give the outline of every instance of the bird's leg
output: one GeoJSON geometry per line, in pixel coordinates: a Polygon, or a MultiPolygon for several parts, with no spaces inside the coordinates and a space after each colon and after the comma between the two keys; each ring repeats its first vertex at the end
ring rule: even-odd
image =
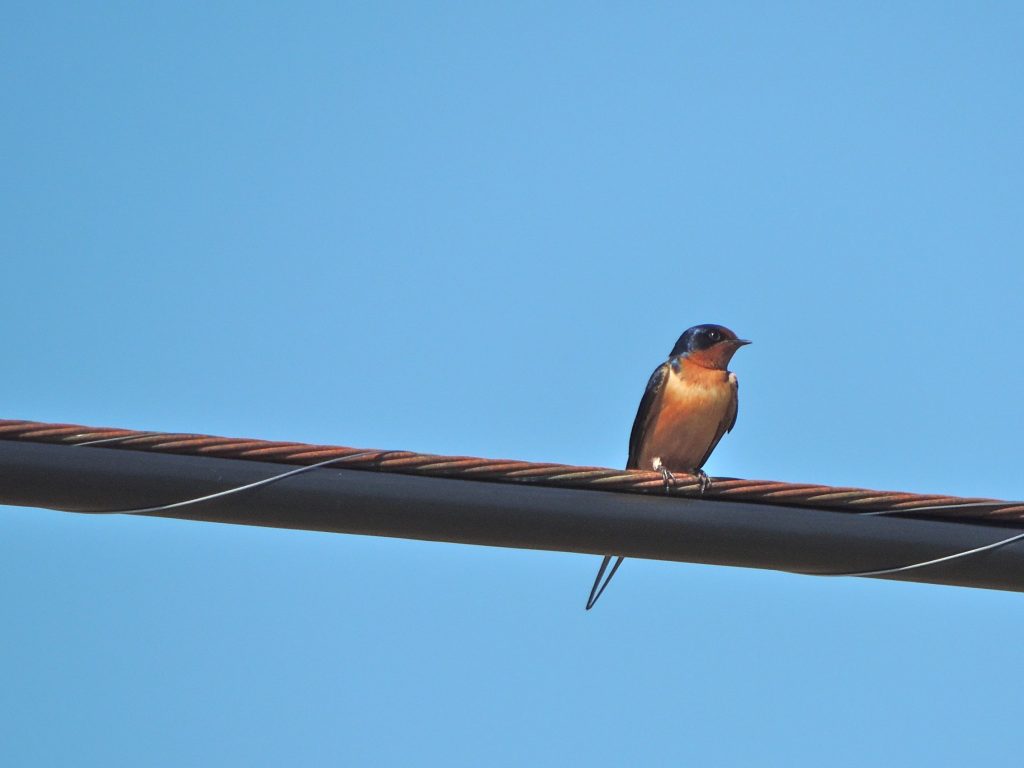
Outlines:
{"type": "Polygon", "coordinates": [[[698,479],[701,495],[703,495],[707,489],[711,487],[711,481],[709,476],[700,468],[694,468],[691,472],[698,479]]]}
{"type": "Polygon", "coordinates": [[[675,477],[672,472],[668,470],[661,461],[660,457],[656,457],[653,461],[653,468],[661,473],[664,485],[665,493],[668,494],[675,482],[675,477]]]}
{"type": "Polygon", "coordinates": [[[670,493],[671,488],[675,482],[675,475],[665,467],[660,467],[660,472],[662,476],[666,494],[670,493]]]}

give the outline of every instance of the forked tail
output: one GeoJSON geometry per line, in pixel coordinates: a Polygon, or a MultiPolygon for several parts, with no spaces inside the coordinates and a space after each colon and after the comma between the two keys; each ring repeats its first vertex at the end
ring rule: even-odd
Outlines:
{"type": "Polygon", "coordinates": [[[596,577],[586,606],[586,610],[591,610],[605,590],[625,558],[619,555],[602,585],[601,581],[613,556],[607,555],[604,557],[596,577]]]}

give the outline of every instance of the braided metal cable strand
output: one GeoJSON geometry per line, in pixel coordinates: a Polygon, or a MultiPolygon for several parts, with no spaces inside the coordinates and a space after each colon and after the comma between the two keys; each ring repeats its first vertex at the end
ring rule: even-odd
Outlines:
{"type": "MultiPolygon", "coordinates": [[[[205,456],[306,466],[343,458],[347,469],[555,487],[641,493],[665,493],[662,477],[658,472],[413,453],[407,451],[377,450],[189,434],[167,433],[0,419],[0,440],[87,446],[98,448],[205,456]]],[[[843,512],[922,516],[976,523],[1017,524],[1024,519],[1024,502],[880,491],[866,489],[716,477],[702,497],[772,505],[810,507],[843,512]]],[[[701,497],[699,481],[692,475],[678,474],[669,494],[682,497],[701,497]]]]}

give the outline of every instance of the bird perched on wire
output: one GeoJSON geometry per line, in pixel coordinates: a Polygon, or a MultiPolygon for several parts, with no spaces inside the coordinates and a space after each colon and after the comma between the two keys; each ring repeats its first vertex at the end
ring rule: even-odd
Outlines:
{"type": "MultiPolygon", "coordinates": [[[[702,468],[724,434],[734,427],[738,408],[738,383],[736,375],[728,371],[727,366],[738,348],[750,343],[723,326],[706,324],[691,327],[680,336],[666,361],[655,370],[649,380],[631,431],[627,469],[653,469],[661,472],[667,492],[674,480],[673,470],[698,476],[702,494],[711,483],[702,468]]],[[[604,556],[585,608],[590,611],[625,558],[618,556],[603,584],[602,579],[613,556],[604,556]]]]}

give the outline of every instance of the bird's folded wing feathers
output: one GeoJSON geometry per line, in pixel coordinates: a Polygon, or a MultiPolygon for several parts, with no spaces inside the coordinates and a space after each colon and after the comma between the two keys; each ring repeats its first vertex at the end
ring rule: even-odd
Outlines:
{"type": "Polygon", "coordinates": [[[641,468],[638,463],[644,438],[647,432],[652,425],[659,410],[659,405],[662,398],[669,369],[669,362],[661,365],[652,373],[637,412],[631,432],[629,443],[629,454],[626,469],[633,469],[641,468]]]}

